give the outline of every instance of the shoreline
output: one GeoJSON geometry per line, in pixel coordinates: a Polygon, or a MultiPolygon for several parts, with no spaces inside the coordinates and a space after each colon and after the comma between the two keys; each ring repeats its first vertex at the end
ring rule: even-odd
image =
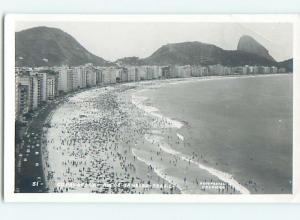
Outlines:
{"type": "MultiPolygon", "coordinates": [[[[245,187],[236,181],[231,174],[215,169],[216,168],[206,166],[198,161],[196,161],[190,156],[184,154],[174,149],[162,140],[161,136],[146,134],[145,137],[146,141],[159,146],[160,149],[168,154],[172,155],[176,157],[180,160],[190,163],[195,164],[200,170],[205,171],[218,178],[219,180],[232,187],[239,192],[243,194],[250,194],[249,190],[245,187]]],[[[137,90],[132,96],[132,103],[147,114],[149,114],[152,116],[165,121],[168,127],[175,129],[176,135],[180,141],[184,142],[184,136],[179,133],[181,128],[185,126],[182,122],[169,118],[161,113],[160,113],[158,108],[148,105],[143,104],[148,98],[144,96],[139,96],[135,94],[148,89],[143,89],[141,90],[137,90]]],[[[157,168],[154,164],[154,169],[156,173],[170,183],[174,185],[168,176],[162,174],[162,168],[157,168]]],[[[146,164],[151,166],[151,163],[142,158],[137,156],[137,158],[146,164]]],[[[179,188],[181,192],[184,192],[184,188],[175,184],[179,188]]],[[[173,83],[165,83],[169,85],[173,83]]]]}

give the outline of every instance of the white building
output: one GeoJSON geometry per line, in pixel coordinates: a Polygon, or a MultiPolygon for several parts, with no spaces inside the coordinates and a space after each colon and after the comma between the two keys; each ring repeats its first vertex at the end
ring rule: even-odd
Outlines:
{"type": "Polygon", "coordinates": [[[138,70],[136,70],[138,73],[141,81],[142,80],[147,80],[147,76],[148,66],[137,66],[136,69],[138,70]]]}
{"type": "Polygon", "coordinates": [[[210,65],[209,68],[209,73],[212,75],[223,75],[225,74],[224,70],[224,66],[220,64],[215,64],[217,65],[210,65]]]}
{"type": "Polygon", "coordinates": [[[274,66],[272,66],[270,71],[272,72],[270,73],[278,73],[278,68],[274,66]]]}
{"type": "Polygon", "coordinates": [[[278,69],[278,73],[286,73],[287,72],[286,68],[281,67],[278,69]]]}
{"type": "Polygon", "coordinates": [[[146,71],[146,78],[145,76],[146,80],[150,80],[154,79],[154,77],[155,67],[153,66],[147,66],[145,67],[146,71]]]}
{"type": "Polygon", "coordinates": [[[126,68],[122,68],[121,72],[121,76],[120,81],[123,82],[128,82],[128,69],[126,68]]]}
{"type": "Polygon", "coordinates": [[[37,74],[40,78],[41,82],[41,100],[45,102],[47,101],[47,73],[39,73],[37,74]]]}
{"type": "Polygon", "coordinates": [[[202,76],[201,66],[191,66],[191,76],[196,77],[198,77],[202,76]]]}
{"type": "Polygon", "coordinates": [[[78,67],[77,71],[79,72],[79,76],[78,83],[80,88],[86,88],[87,84],[86,77],[86,72],[84,68],[85,67],[79,66],[81,67],[78,67]]]}
{"type": "Polygon", "coordinates": [[[81,76],[81,72],[79,67],[74,67],[72,72],[73,72],[72,88],[73,91],[78,90],[80,87],[81,76]]]}
{"type": "Polygon", "coordinates": [[[67,72],[67,92],[69,92],[73,90],[73,69],[68,69],[67,72]]]}
{"type": "Polygon", "coordinates": [[[119,70],[113,67],[107,67],[109,68],[105,68],[102,73],[102,83],[105,85],[109,84],[113,84],[117,82],[116,81],[117,72],[119,72],[119,70]]]}
{"type": "Polygon", "coordinates": [[[264,73],[267,74],[271,73],[271,68],[267,66],[265,66],[264,69],[264,73]]]}
{"type": "Polygon", "coordinates": [[[47,90],[46,88],[47,95],[47,99],[49,100],[53,100],[57,95],[57,78],[56,76],[52,74],[48,74],[47,77],[47,90]]]}
{"type": "Polygon", "coordinates": [[[153,79],[157,79],[162,78],[162,70],[160,66],[152,66],[153,68],[153,79]]]}
{"type": "Polygon", "coordinates": [[[64,66],[63,67],[59,69],[58,84],[58,90],[66,93],[72,91],[73,87],[73,70],[68,68],[69,67],[64,66]]]}
{"type": "Polygon", "coordinates": [[[60,91],[67,92],[68,90],[67,82],[68,80],[67,71],[68,73],[68,68],[64,66],[65,67],[60,68],[58,72],[59,72],[58,85],[58,90],[60,91]]]}
{"type": "Polygon", "coordinates": [[[131,67],[127,67],[128,73],[128,81],[131,82],[135,81],[139,81],[140,79],[138,72],[138,69],[134,66],[129,66],[131,67]]]}
{"type": "Polygon", "coordinates": [[[98,68],[95,69],[96,73],[96,83],[97,85],[101,85],[102,81],[102,72],[103,70],[102,69],[98,67],[98,68]]]}
{"type": "Polygon", "coordinates": [[[30,110],[30,102],[31,104],[30,95],[30,77],[28,76],[17,76],[16,79],[16,117],[17,117],[26,113],[30,110]]]}
{"type": "Polygon", "coordinates": [[[191,77],[191,66],[189,65],[185,65],[183,66],[176,66],[177,72],[176,70],[177,75],[175,77],[183,78],[190,77],[191,77]]]}
{"type": "Polygon", "coordinates": [[[86,79],[86,85],[87,87],[91,87],[96,86],[96,70],[95,72],[94,68],[90,67],[85,67],[86,79]]]}
{"type": "Polygon", "coordinates": [[[224,75],[232,75],[233,73],[233,68],[231,67],[224,66],[224,75]]]}
{"type": "Polygon", "coordinates": [[[41,98],[41,82],[42,82],[37,75],[34,75],[30,77],[30,109],[33,110],[37,109],[40,104],[41,98]]]}

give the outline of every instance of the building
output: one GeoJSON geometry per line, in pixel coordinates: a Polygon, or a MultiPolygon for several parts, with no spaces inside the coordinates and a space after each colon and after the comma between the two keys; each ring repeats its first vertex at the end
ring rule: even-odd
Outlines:
{"type": "Polygon", "coordinates": [[[240,66],[233,68],[235,69],[235,73],[241,75],[246,75],[247,73],[247,67],[245,66],[240,66]]]}
{"type": "Polygon", "coordinates": [[[270,69],[270,72],[273,73],[278,73],[278,68],[274,66],[273,65],[270,69]]]}
{"type": "Polygon", "coordinates": [[[86,88],[87,84],[87,78],[86,74],[87,72],[84,66],[80,66],[72,68],[72,90],[77,90],[81,88],[86,88]]]}
{"type": "Polygon", "coordinates": [[[19,98],[20,94],[19,89],[19,74],[18,76],[19,72],[18,69],[15,68],[15,119],[17,119],[19,115],[20,106],[19,105],[19,98]]]}
{"type": "Polygon", "coordinates": [[[137,81],[141,80],[140,79],[138,72],[138,71],[137,67],[131,66],[129,67],[127,67],[128,75],[128,82],[137,81]]]}
{"type": "Polygon", "coordinates": [[[246,68],[246,73],[249,74],[253,74],[254,70],[254,67],[252,66],[247,65],[245,66],[246,68]]]}
{"type": "Polygon", "coordinates": [[[209,71],[210,75],[225,75],[224,66],[220,64],[215,64],[217,65],[211,65],[207,68],[209,68],[209,71]]]}
{"type": "Polygon", "coordinates": [[[259,72],[259,67],[257,66],[253,66],[253,74],[258,74],[259,72]]]}
{"type": "Polygon", "coordinates": [[[116,82],[117,71],[118,73],[119,71],[119,70],[113,67],[107,67],[109,68],[105,68],[102,73],[102,84],[106,85],[111,84],[117,83],[116,82]]]}
{"type": "Polygon", "coordinates": [[[58,93],[58,76],[55,74],[48,74],[47,77],[46,89],[47,95],[47,99],[49,100],[53,100],[57,97],[58,93]]]}
{"type": "Polygon", "coordinates": [[[263,67],[264,69],[264,74],[270,74],[271,72],[271,68],[267,66],[263,67]]]}
{"type": "Polygon", "coordinates": [[[87,86],[87,81],[86,72],[84,68],[85,67],[80,66],[82,67],[79,67],[80,76],[79,79],[79,87],[82,88],[86,88],[87,86]]]}
{"type": "Polygon", "coordinates": [[[85,69],[86,73],[86,86],[88,87],[92,87],[96,86],[96,71],[92,68],[87,68],[85,69]]]}
{"type": "Polygon", "coordinates": [[[136,68],[139,75],[140,80],[147,80],[147,74],[148,66],[137,66],[136,68]]]}
{"type": "Polygon", "coordinates": [[[16,118],[17,118],[28,112],[30,109],[31,102],[30,97],[30,76],[17,76],[16,79],[16,118]]]}
{"type": "Polygon", "coordinates": [[[167,78],[177,78],[178,76],[178,69],[177,65],[171,65],[169,68],[170,74],[169,72],[169,77],[167,78]]]}
{"type": "Polygon", "coordinates": [[[38,108],[41,104],[42,98],[41,90],[42,84],[42,78],[37,75],[33,75],[31,76],[30,77],[30,110],[34,110],[38,108]]]}
{"type": "Polygon", "coordinates": [[[121,77],[120,81],[123,82],[128,82],[128,69],[126,68],[122,68],[121,71],[121,77]]]}
{"type": "Polygon", "coordinates": [[[26,113],[32,110],[36,109],[49,100],[53,100],[57,96],[58,92],[58,75],[52,71],[46,70],[42,72],[28,71],[21,73],[16,74],[16,98],[15,103],[16,119],[17,119],[26,113]]]}
{"type": "Polygon", "coordinates": [[[185,65],[183,66],[175,66],[175,77],[182,78],[191,77],[191,66],[189,65],[185,65]]]}
{"type": "Polygon", "coordinates": [[[135,68],[137,68],[137,75],[138,73],[137,81],[140,80],[150,80],[154,79],[155,72],[156,66],[140,66],[135,68]]]}
{"type": "Polygon", "coordinates": [[[200,66],[191,66],[191,76],[196,77],[204,76],[202,74],[202,67],[200,66]]]}
{"type": "Polygon", "coordinates": [[[80,88],[81,80],[81,74],[82,74],[80,70],[80,67],[74,67],[72,70],[73,79],[72,80],[72,90],[74,91],[79,89],[80,88]]]}
{"type": "Polygon", "coordinates": [[[224,75],[232,75],[233,73],[233,68],[231,67],[224,66],[224,75]]]}
{"type": "Polygon", "coordinates": [[[40,81],[41,79],[41,88],[40,86],[41,94],[41,101],[46,102],[47,100],[47,90],[46,92],[47,86],[47,73],[43,72],[39,73],[37,73],[37,75],[39,78],[40,81]]]}
{"type": "Polygon", "coordinates": [[[166,79],[167,78],[171,78],[171,75],[170,66],[162,66],[161,69],[162,78],[166,79]]]}
{"type": "Polygon", "coordinates": [[[97,85],[101,85],[103,79],[101,78],[103,78],[102,75],[102,69],[98,68],[95,69],[96,73],[96,83],[97,85]]]}
{"type": "Polygon", "coordinates": [[[206,66],[202,66],[201,68],[201,72],[202,76],[208,76],[209,74],[209,68],[206,66]]]}
{"type": "Polygon", "coordinates": [[[83,74],[82,78],[86,77],[86,87],[93,87],[97,85],[97,81],[96,68],[91,64],[93,63],[88,63],[83,66],[83,70],[85,73],[85,77],[83,74]]]}
{"type": "Polygon", "coordinates": [[[73,80],[74,76],[73,75],[75,70],[73,69],[75,68],[70,68],[66,66],[62,66],[62,67],[58,69],[58,90],[60,94],[62,92],[67,93],[73,90],[73,80]]]}
{"type": "Polygon", "coordinates": [[[160,66],[152,66],[153,70],[153,79],[161,79],[162,77],[162,70],[160,66]]]}
{"type": "Polygon", "coordinates": [[[64,66],[60,68],[58,72],[59,72],[58,84],[58,88],[59,92],[69,92],[70,90],[70,88],[68,86],[68,67],[64,66]]]}
{"type": "Polygon", "coordinates": [[[286,68],[281,67],[278,69],[278,73],[286,73],[286,68]]]}
{"type": "Polygon", "coordinates": [[[69,69],[71,68],[67,69],[67,91],[65,92],[69,92],[73,90],[73,69],[69,69]]]}
{"type": "Polygon", "coordinates": [[[146,78],[147,80],[151,80],[154,79],[155,73],[155,68],[157,67],[153,66],[147,66],[146,69],[146,78]]]}
{"type": "Polygon", "coordinates": [[[121,78],[122,70],[121,68],[116,68],[116,76],[115,74],[116,79],[116,83],[120,83],[121,82],[121,78]]]}

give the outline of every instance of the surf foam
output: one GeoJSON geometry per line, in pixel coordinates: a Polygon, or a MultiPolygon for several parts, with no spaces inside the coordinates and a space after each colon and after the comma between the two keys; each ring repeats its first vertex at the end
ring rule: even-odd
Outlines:
{"type": "Polygon", "coordinates": [[[172,155],[177,156],[181,159],[188,162],[192,163],[196,165],[201,169],[206,171],[212,175],[217,177],[218,178],[222,181],[227,183],[231,186],[233,187],[242,194],[250,194],[249,190],[242,185],[236,180],[235,180],[231,174],[221,171],[211,167],[206,166],[198,162],[191,159],[186,155],[182,153],[171,148],[168,144],[163,142],[163,138],[160,136],[149,135],[145,135],[145,139],[150,143],[156,144],[165,152],[172,155]]]}
{"type": "Polygon", "coordinates": [[[164,170],[165,169],[158,167],[156,164],[155,166],[149,161],[148,161],[137,155],[136,151],[137,151],[136,149],[132,148],[132,154],[140,161],[144,163],[148,166],[152,165],[151,166],[153,167],[153,171],[161,178],[168,182],[169,184],[174,186],[174,187],[178,188],[180,192],[183,192],[183,188],[182,188],[173,182],[175,181],[171,179],[173,178],[169,176],[163,172],[164,170]]]}
{"type": "Polygon", "coordinates": [[[178,133],[176,133],[177,137],[182,141],[184,141],[184,136],[178,133]]]}
{"type": "Polygon", "coordinates": [[[132,103],[138,107],[140,109],[149,114],[162,120],[166,122],[170,127],[180,129],[182,126],[183,128],[183,123],[167,117],[159,113],[159,109],[155,107],[146,105],[144,105],[144,102],[149,98],[142,96],[133,94],[131,98],[132,98],[132,103]]]}

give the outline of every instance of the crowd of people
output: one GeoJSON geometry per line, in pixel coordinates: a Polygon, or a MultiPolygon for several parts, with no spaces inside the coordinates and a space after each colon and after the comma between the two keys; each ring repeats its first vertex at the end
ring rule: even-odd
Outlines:
{"type": "Polygon", "coordinates": [[[70,98],[67,102],[60,106],[52,116],[50,128],[45,132],[44,145],[44,165],[48,186],[50,192],[85,192],[108,193],[146,193],[150,191],[154,191],[164,193],[169,193],[174,191],[174,187],[162,187],[158,189],[153,189],[152,185],[155,183],[163,183],[163,181],[153,173],[154,171],[148,167],[142,168],[141,164],[131,152],[131,148],[137,144],[139,140],[151,127],[149,122],[141,117],[134,119],[133,115],[134,111],[139,111],[132,105],[128,105],[128,101],[125,96],[120,97],[122,88],[116,89],[102,88],[97,90],[87,91],[70,98]]]}

